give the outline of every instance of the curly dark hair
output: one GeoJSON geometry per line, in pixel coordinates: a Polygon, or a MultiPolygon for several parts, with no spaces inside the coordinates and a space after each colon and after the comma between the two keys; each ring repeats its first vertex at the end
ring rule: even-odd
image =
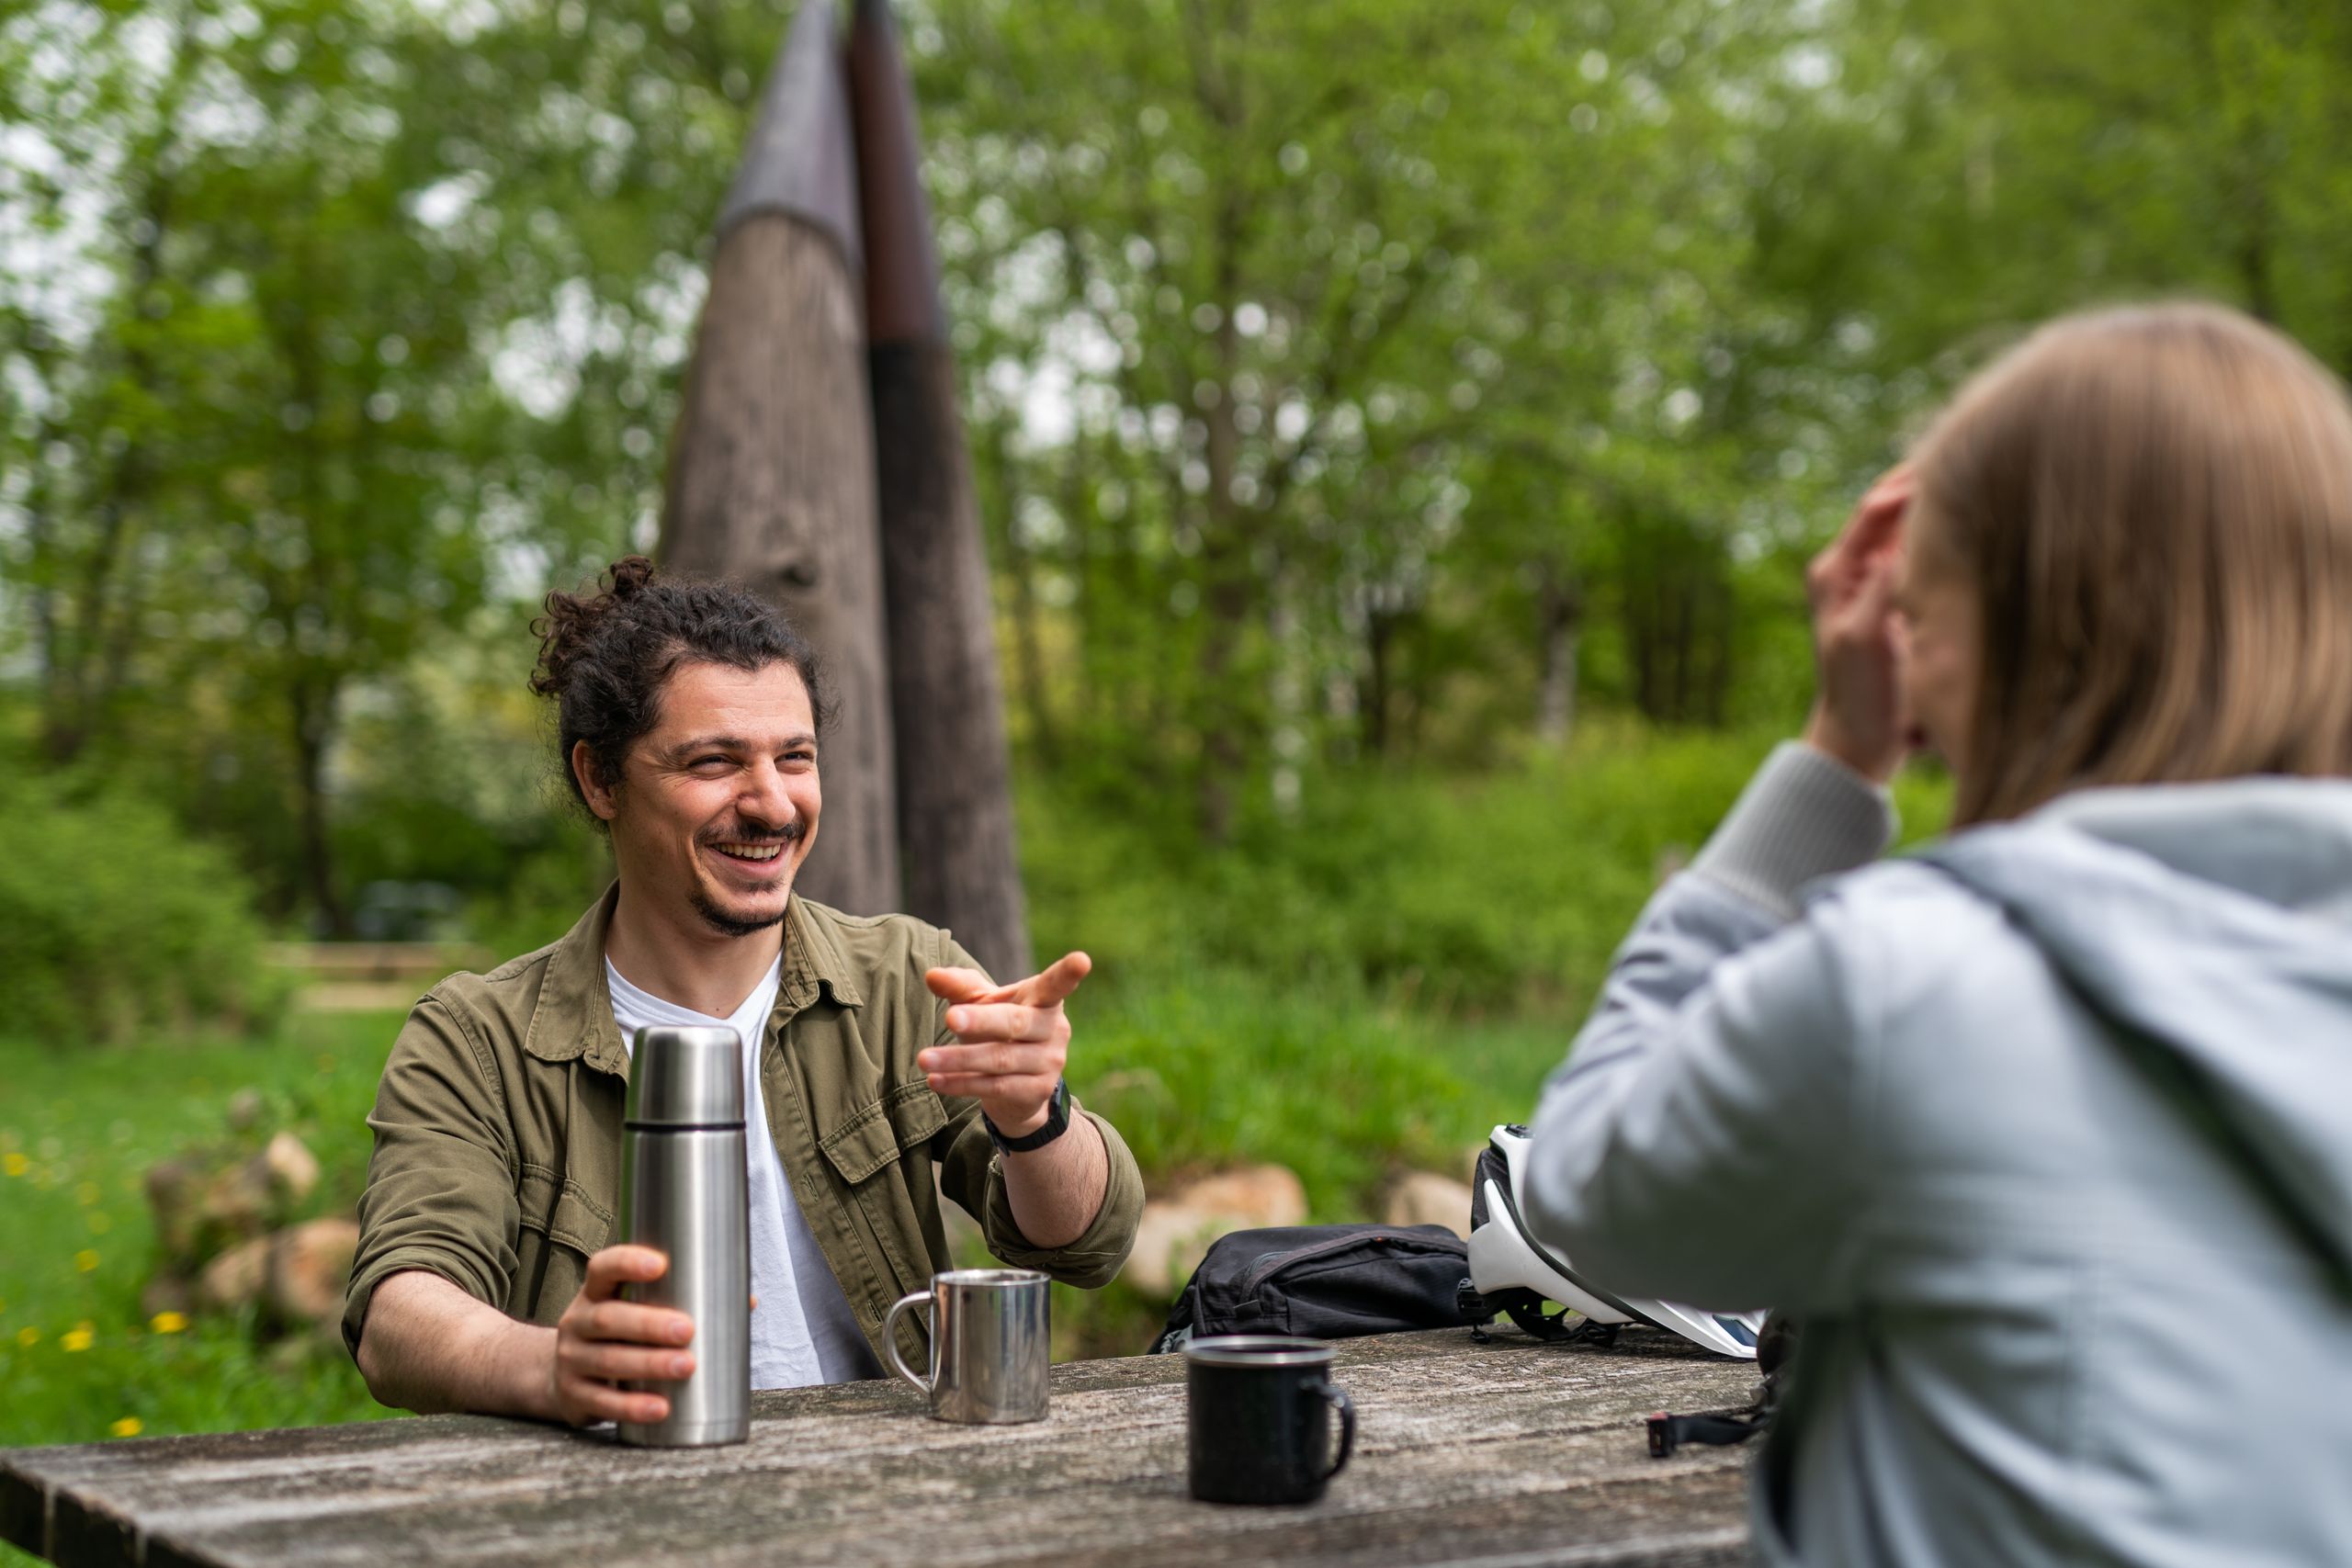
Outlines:
{"type": "Polygon", "coordinates": [[[585,795],[570,761],[576,743],[586,742],[598,779],[618,783],[629,748],[656,725],[662,689],[679,666],[699,660],[752,672],[779,662],[792,666],[805,683],[820,735],[832,712],[817,653],[775,607],[743,589],[722,581],[657,576],[653,562],[634,554],[610,564],[594,592],[551,592],[531,629],[542,643],[531,689],[557,700],[560,766],[576,799],[585,806],[585,795]]]}

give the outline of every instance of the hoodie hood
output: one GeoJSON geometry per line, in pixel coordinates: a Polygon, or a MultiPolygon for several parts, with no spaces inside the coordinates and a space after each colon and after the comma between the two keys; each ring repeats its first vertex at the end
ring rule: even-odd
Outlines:
{"type": "Polygon", "coordinates": [[[1920,858],[2000,907],[2153,1074],[2174,1087],[2184,1114],[2204,1124],[2334,1271],[2340,1290],[2352,1296],[2352,783],[2256,778],[2216,784],[2087,791],[2068,796],[2020,821],[1969,830],[1927,851],[1920,858]]]}

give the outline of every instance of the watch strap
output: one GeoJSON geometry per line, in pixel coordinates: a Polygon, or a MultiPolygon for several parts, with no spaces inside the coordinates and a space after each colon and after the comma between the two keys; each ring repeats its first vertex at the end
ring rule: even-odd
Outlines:
{"type": "Polygon", "coordinates": [[[1030,1152],[1051,1144],[1068,1130],[1069,1123],[1069,1099],[1066,1079],[1058,1079],[1047,1106],[1046,1120],[1040,1126],[1018,1137],[1008,1137],[982,1112],[982,1120],[991,1140],[1000,1152],[1010,1153],[1030,1152]]]}

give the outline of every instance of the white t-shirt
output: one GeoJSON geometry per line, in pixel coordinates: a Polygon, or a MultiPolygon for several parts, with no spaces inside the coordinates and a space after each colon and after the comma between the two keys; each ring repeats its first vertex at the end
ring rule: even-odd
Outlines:
{"type": "Polygon", "coordinates": [[[626,1046],[632,1050],[637,1030],[651,1025],[732,1027],[744,1043],[751,1280],[758,1303],[751,1317],[751,1386],[756,1389],[794,1387],[880,1376],[881,1372],[850,1306],[793,1194],[768,1128],[760,1070],[762,1045],[780,986],[782,954],[730,1018],[713,1018],[668,1002],[633,985],[606,958],[605,970],[615,1019],[626,1046]]]}

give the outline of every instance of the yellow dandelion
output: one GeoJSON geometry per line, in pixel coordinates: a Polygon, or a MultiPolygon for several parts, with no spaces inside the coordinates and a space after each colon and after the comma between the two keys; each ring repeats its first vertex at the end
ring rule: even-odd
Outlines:
{"type": "Polygon", "coordinates": [[[40,1337],[40,1331],[37,1326],[28,1325],[18,1331],[16,1337],[19,1347],[29,1348],[38,1343],[40,1337]]]}
{"type": "Polygon", "coordinates": [[[95,1341],[95,1333],[90,1325],[83,1324],[61,1336],[60,1346],[64,1352],[76,1353],[88,1349],[95,1341]]]}
{"type": "Polygon", "coordinates": [[[30,1162],[27,1156],[18,1151],[10,1151],[0,1156],[0,1168],[4,1168],[8,1177],[22,1177],[29,1169],[30,1162]]]}
{"type": "Polygon", "coordinates": [[[138,1436],[142,1429],[142,1422],[135,1416],[126,1416],[112,1423],[109,1429],[113,1437],[127,1438],[138,1436]]]}
{"type": "Polygon", "coordinates": [[[110,1230],[112,1223],[110,1215],[104,1212],[92,1212],[87,1217],[89,1228],[95,1235],[105,1235],[110,1230]]]}
{"type": "Polygon", "coordinates": [[[99,1256],[95,1250],[84,1249],[75,1254],[74,1259],[77,1270],[85,1273],[93,1271],[98,1268],[100,1260],[99,1256]]]}
{"type": "Polygon", "coordinates": [[[77,1202],[85,1207],[93,1205],[100,1201],[101,1194],[99,1187],[94,1181],[85,1180],[77,1184],[75,1191],[77,1202]]]}
{"type": "Polygon", "coordinates": [[[168,1310],[155,1314],[150,1321],[150,1327],[154,1333],[166,1335],[183,1332],[188,1326],[188,1319],[185,1314],[168,1310]]]}

